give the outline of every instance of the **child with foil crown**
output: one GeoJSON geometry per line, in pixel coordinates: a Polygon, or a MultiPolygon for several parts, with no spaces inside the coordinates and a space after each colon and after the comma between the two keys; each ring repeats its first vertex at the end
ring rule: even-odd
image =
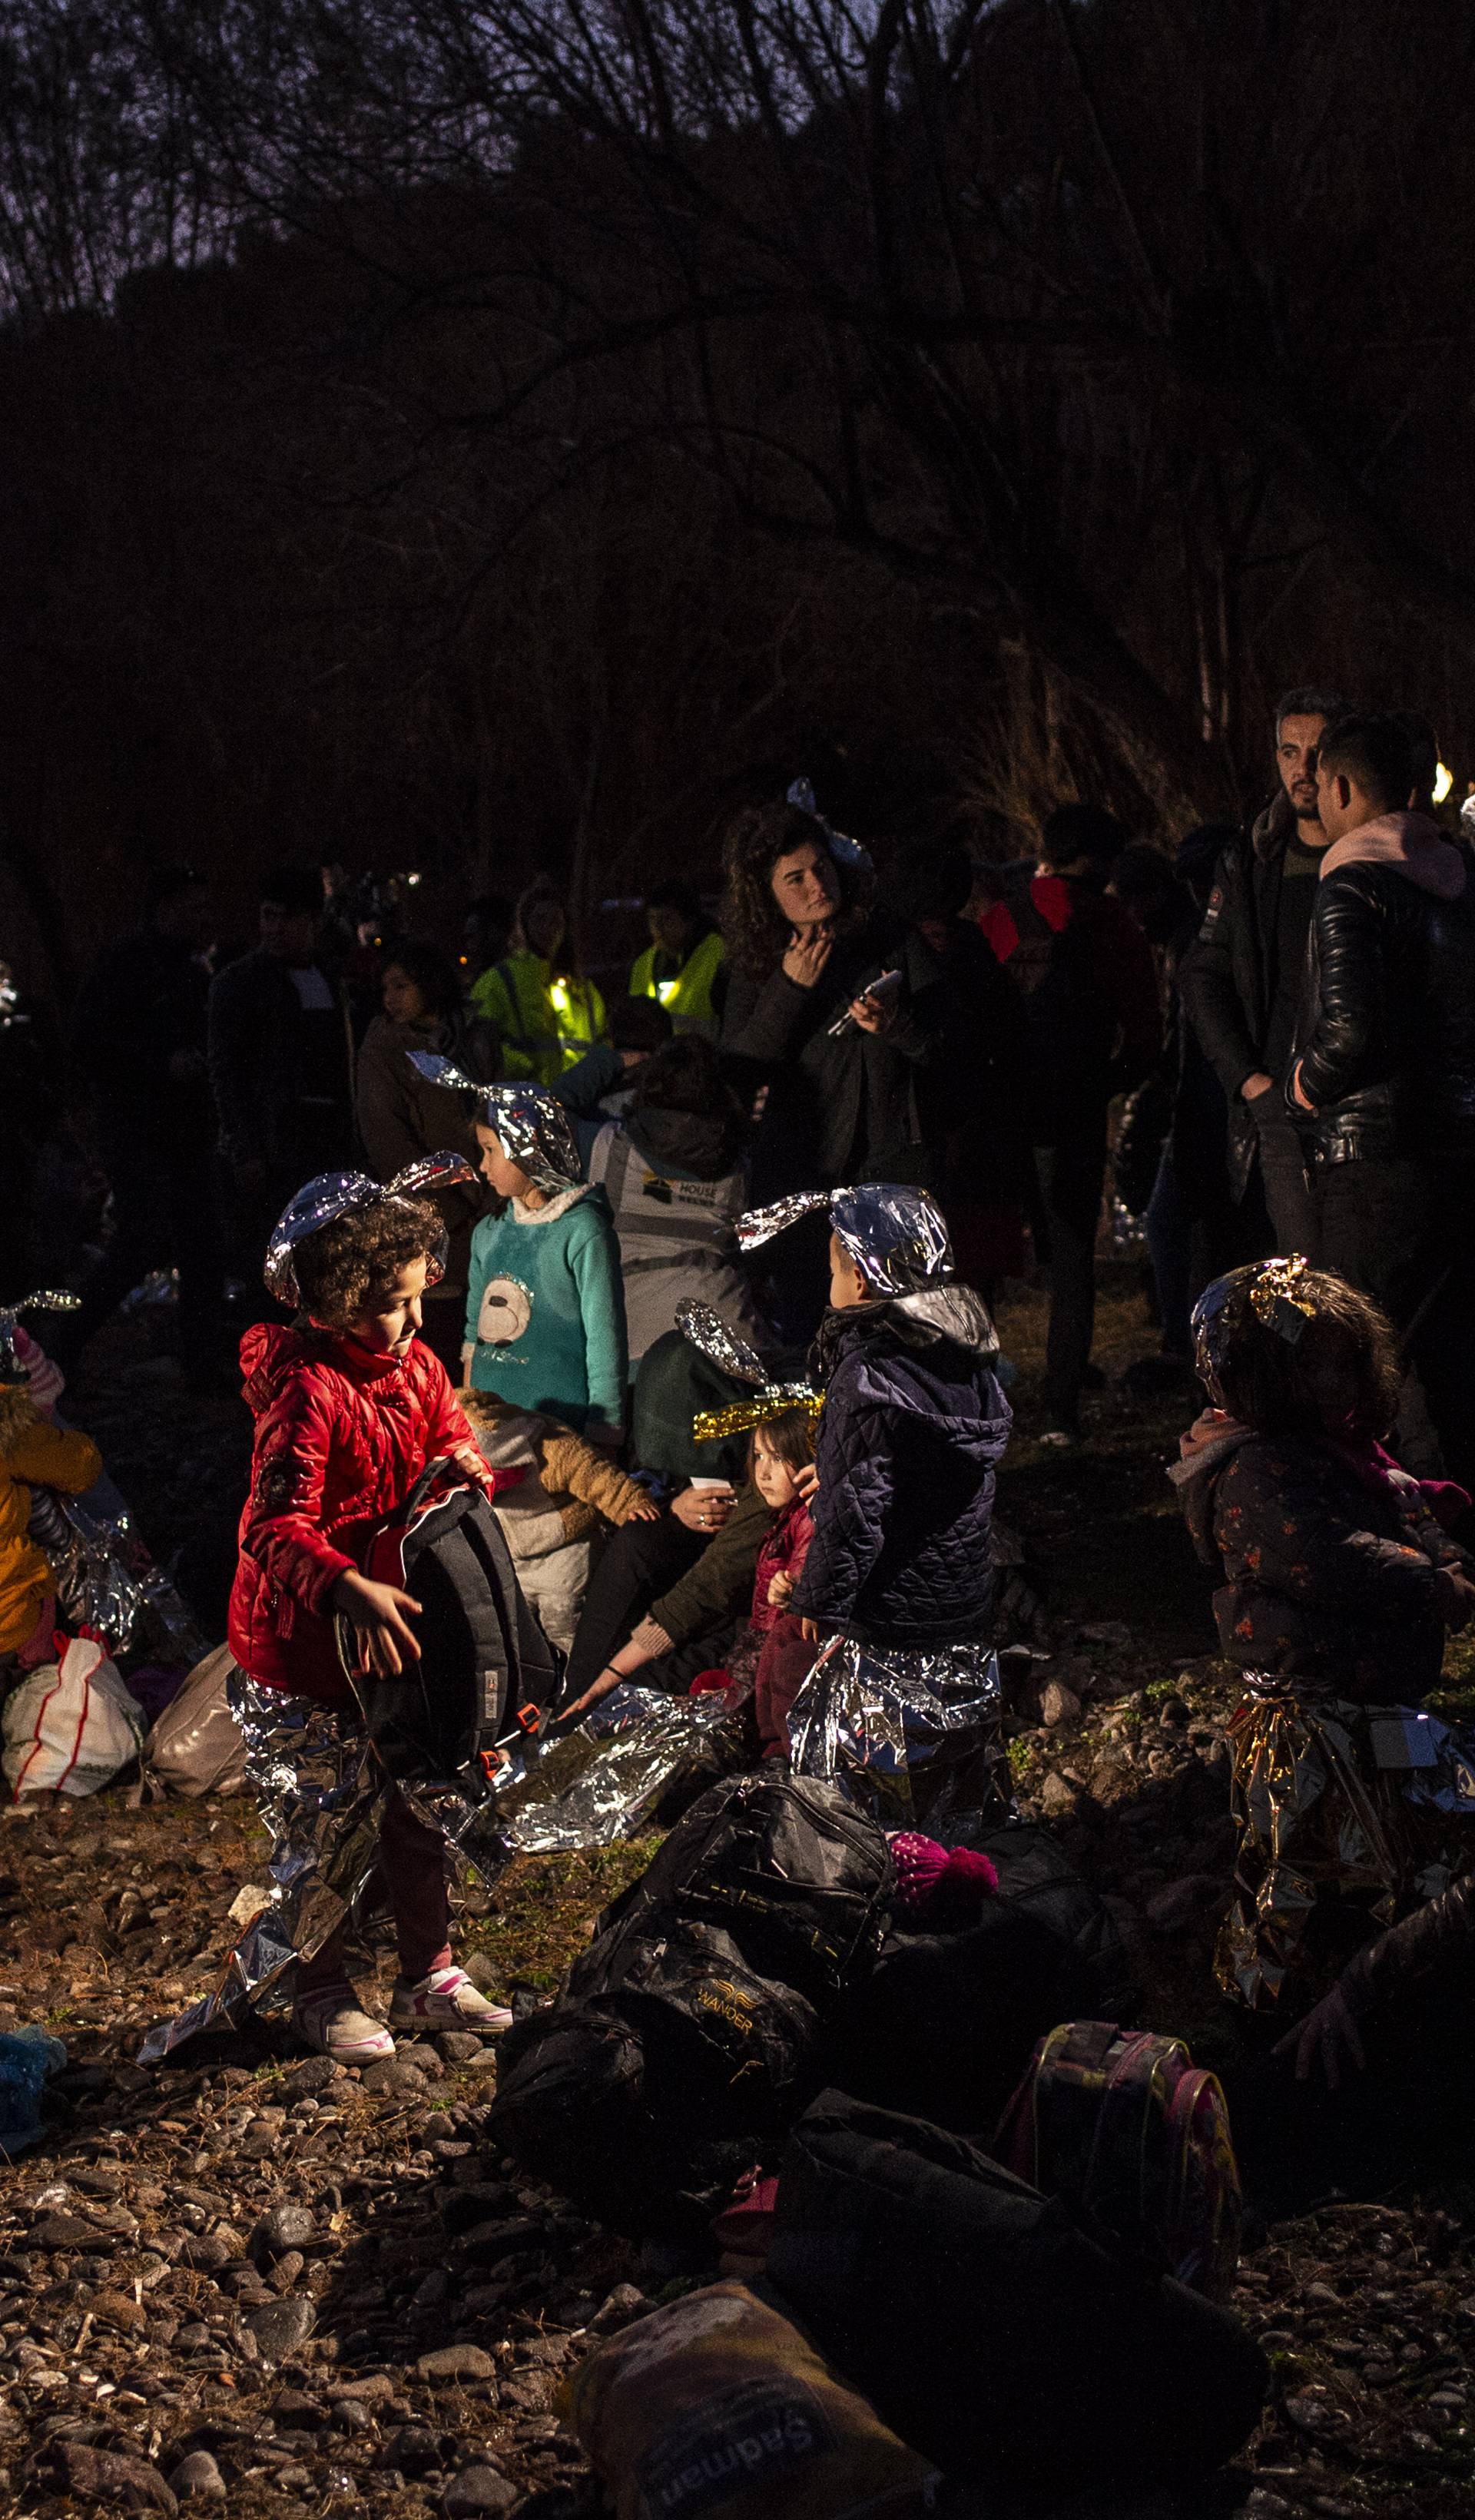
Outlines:
{"type": "Polygon", "coordinates": [[[1367,1927],[1389,1923],[1424,1883],[1448,1879],[1445,1821],[1469,1798],[1456,1773],[1468,1754],[1445,1727],[1417,1712],[1440,1674],[1446,1629],[1463,1627],[1475,1605],[1467,1559],[1445,1526],[1469,1508],[1463,1489],[1414,1480],[1382,1446],[1399,1405],[1401,1360],[1394,1327],[1366,1294],[1291,1254],[1238,1268],[1207,1288],[1193,1314],[1196,1365],[1212,1404],[1183,1438],[1174,1479],[1198,1554],[1220,1579],[1213,1600],[1223,1653],[1245,1672],[1245,1695],[1229,1722],[1232,1811],[1238,1831],[1234,1897],[1221,1932],[1215,1968],[1224,1990],[1253,2008],[1275,2002],[1287,1983],[1337,1965],[1367,1927]]]}
{"type": "MultiPolygon", "coordinates": [[[[420,1605],[408,1593],[359,1572],[350,1548],[354,1529],[402,1508],[429,1461],[451,1456],[492,1495],[498,1478],[485,1464],[442,1365],[419,1336],[422,1297],[444,1266],[446,1232],[435,1207],[415,1192],[472,1177],[466,1159],[449,1152],[416,1162],[386,1188],[358,1173],[321,1175],[295,1195],[274,1231],[264,1276],[270,1292],[299,1308],[295,1322],[252,1327],[241,1342],[246,1397],[255,1416],[251,1488],[243,1515],[227,1633],[242,1675],[234,1703],[276,1822],[284,1897],[238,1943],[227,1976],[247,1997],[295,1962],[293,2025],[306,2044],[347,2065],[393,2054],[393,2036],[369,2015],[343,1971],[343,1918],[320,1935],[296,1875],[325,1877],[324,1816],[361,1790],[362,1727],[337,1650],[335,1618],[355,1629],[373,1671],[392,1676],[422,1653],[414,1626],[420,1605]],[[321,1760],[337,1761],[327,1796],[318,1783],[321,1760]]],[[[383,1803],[377,1859],[393,1910],[401,1965],[389,2011],[392,2028],[499,2030],[512,2018],[486,2001],[451,1958],[443,1837],[418,1818],[396,1785],[383,1803]]],[[[187,2015],[146,2057],[205,2024],[187,2015]]]]}
{"type": "Polygon", "coordinates": [[[992,1645],[993,1572],[990,1542],[996,1472],[1012,1421],[993,1370],[998,1338],[982,1299],[957,1279],[944,1219],[923,1192],[874,1183],[788,1198],[738,1221],[738,1243],[751,1249],[816,1206],[828,1208],[831,1290],[811,1362],[825,1397],[819,1422],[812,1540],[788,1606],[819,1654],[787,1716],[795,1772],[838,1777],[890,1826],[946,1825],[953,1834],[1006,1817],[1010,1803],[1001,1731],[1002,1695],[992,1645]]]}
{"type": "Polygon", "coordinates": [[[1242,1266],[1207,1288],[1193,1315],[1197,1369],[1212,1403],[1181,1440],[1181,1460],[1172,1472],[1198,1555],[1221,1578],[1214,1604],[1223,1654],[1247,1669],[1283,1680],[1331,1686],[1347,1700],[1418,1700],[1439,1682],[1446,1627],[1462,1627],[1475,1603],[1464,1554],[1445,1526],[1469,1507],[1464,1491],[1445,1482],[1418,1482],[1382,1447],[1399,1406],[1402,1366],[1396,1330],[1370,1297],[1294,1255],[1242,1266]]]}
{"type": "Polygon", "coordinates": [[[413,1052],[411,1061],[431,1082],[470,1089],[478,1098],[476,1128],[483,1176],[507,1205],[501,1214],[482,1218],[471,1238],[463,1366],[465,1388],[498,1394],[514,1407],[553,1418],[592,1442],[615,1449],[623,1439],[628,1354],[619,1246],[603,1191],[585,1183],[568,1116],[550,1092],[532,1085],[481,1086],[443,1057],[413,1052]]]}

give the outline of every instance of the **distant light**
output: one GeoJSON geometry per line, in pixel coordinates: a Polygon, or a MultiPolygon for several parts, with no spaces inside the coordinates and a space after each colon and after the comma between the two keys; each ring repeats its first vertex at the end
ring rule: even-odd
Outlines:
{"type": "Polygon", "coordinates": [[[1451,792],[1453,785],[1453,776],[1449,768],[1441,761],[1437,765],[1433,788],[1433,800],[1436,804],[1443,803],[1451,792]]]}
{"type": "Polygon", "coordinates": [[[408,887],[413,887],[419,885],[423,878],[420,871],[411,871],[406,873],[404,880],[408,887]]]}

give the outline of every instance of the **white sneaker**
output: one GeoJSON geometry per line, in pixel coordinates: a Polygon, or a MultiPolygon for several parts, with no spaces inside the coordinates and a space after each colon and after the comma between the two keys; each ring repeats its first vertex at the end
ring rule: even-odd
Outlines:
{"type": "Polygon", "coordinates": [[[292,2026],[306,2045],[341,2065],[363,2065],[393,2056],[396,2047],[390,2032],[362,2009],[354,1990],[346,1983],[314,1990],[299,1998],[292,2012],[292,2026]]]}
{"type": "Polygon", "coordinates": [[[489,2035],[501,2034],[512,2026],[514,2016],[509,2009],[491,2004],[458,1966],[451,1964],[433,1971],[416,1985],[400,1979],[392,1993],[389,2018],[394,2029],[469,2030],[489,2035]]]}

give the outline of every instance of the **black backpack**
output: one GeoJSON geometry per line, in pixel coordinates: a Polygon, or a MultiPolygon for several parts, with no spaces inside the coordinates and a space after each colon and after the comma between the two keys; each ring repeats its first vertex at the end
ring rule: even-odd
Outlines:
{"type": "Polygon", "coordinates": [[[402,1783],[456,1779],[486,1794],[497,1781],[500,1741],[540,1732],[557,1701],[562,1659],[545,1638],[522,1595],[500,1527],[482,1488],[452,1460],[429,1462],[403,1507],[371,1526],[354,1552],[364,1574],[408,1591],[423,1606],[415,1625],[423,1655],[390,1679],[363,1670],[357,1632],[341,1615],[336,1622],[339,1652],[378,1757],[391,1778],[402,1783]]]}
{"type": "Polygon", "coordinates": [[[821,2029],[813,2007],[791,1988],[758,1976],[721,1929],[693,1921],[648,1940],[628,1936],[606,1959],[599,1994],[584,2000],[567,1996],[514,2028],[500,2048],[498,2090],[487,2133],[524,2168],[609,2225],[637,2236],[696,2237],[730,2196],[737,2180],[789,2126],[821,2081],[821,2029]]]}
{"type": "Polygon", "coordinates": [[[1054,2497],[1111,2483],[1184,2484],[1232,2456],[1258,2420],[1270,2374],[1264,2355],[1230,2314],[1082,2228],[1063,2202],[1044,2195],[960,2137],[827,2091],[798,2123],[782,2158],[767,2278],[819,2345],[902,2438],[945,2468],[1054,2497]]]}
{"type": "Polygon", "coordinates": [[[700,1921],[724,1929],[753,1972],[793,1988],[821,2006],[869,1977],[891,1917],[895,1873],[884,1831],[833,1783],[762,1771],[723,1779],[703,1793],[671,1832],[643,1876],[603,1912],[589,1950],[573,1963],[568,1992],[585,1999],[602,1992],[622,1965],[619,1956],[630,1942],[650,1940],[673,1927],[700,1921]]]}

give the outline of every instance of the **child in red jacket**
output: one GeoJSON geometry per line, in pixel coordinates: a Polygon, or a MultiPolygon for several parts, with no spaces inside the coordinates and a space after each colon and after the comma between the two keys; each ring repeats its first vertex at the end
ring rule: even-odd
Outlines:
{"type": "MultiPolygon", "coordinates": [[[[228,1642],[248,1682],[240,1709],[248,1737],[266,1732],[280,1761],[284,1726],[321,1733],[317,1709],[332,1709],[344,1737],[357,1731],[356,1708],[335,1649],[335,1614],[353,1623],[375,1671],[393,1675],[420,1652],[413,1623],[420,1604],[397,1587],[367,1579],[342,1544],[350,1529],[400,1508],[429,1459],[454,1455],[491,1494],[507,1480],[488,1470],[440,1362],[419,1338],[422,1295],[443,1267],[444,1226],[429,1202],[353,1175],[328,1175],[309,1185],[291,1204],[274,1235],[266,1274],[270,1290],[303,1308],[291,1326],[260,1325],[243,1338],[246,1396],[256,1417],[250,1494],[241,1519],[239,1563],[230,1604],[228,1642]]],[[[417,1819],[396,1787],[385,1806],[377,1858],[394,1912],[401,1970],[390,2007],[393,2028],[502,2030],[512,2015],[490,2004],[451,1959],[443,1838],[417,1819]]],[[[308,2045],[346,2065],[393,2054],[393,2037],[365,2011],[343,1969],[341,1921],[297,1967],[293,2025],[308,2045]]],[[[269,1787],[280,1800],[284,1779],[278,1767],[269,1787]]]]}
{"type": "Polygon", "coordinates": [[[763,1543],[756,1566],[751,1625],[764,1639],[754,1683],[755,1712],[764,1758],[788,1755],[787,1716],[814,1663],[816,1648],[805,1639],[802,1620],[789,1608],[815,1532],[808,1504],[814,1456],[815,1412],[799,1406],[765,1420],[754,1430],[750,1466],[755,1486],[779,1515],[763,1543]]]}

